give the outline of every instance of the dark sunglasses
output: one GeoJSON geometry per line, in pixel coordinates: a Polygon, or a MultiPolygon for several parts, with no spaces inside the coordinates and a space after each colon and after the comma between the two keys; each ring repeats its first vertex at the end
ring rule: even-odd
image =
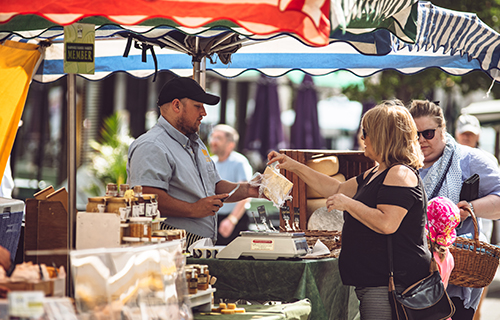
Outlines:
{"type": "Polygon", "coordinates": [[[362,132],[363,139],[366,139],[367,134],[364,128],[363,127],[362,132]]]}
{"type": "Polygon", "coordinates": [[[435,135],[435,130],[436,132],[437,128],[435,129],[430,129],[419,132],[417,132],[417,138],[419,139],[421,134],[424,139],[429,140],[433,139],[435,135]]]}

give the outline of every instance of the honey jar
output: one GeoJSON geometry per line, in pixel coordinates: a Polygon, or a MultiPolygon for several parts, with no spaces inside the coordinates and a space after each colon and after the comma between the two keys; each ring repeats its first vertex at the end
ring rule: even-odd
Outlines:
{"type": "Polygon", "coordinates": [[[142,198],[144,205],[144,215],[148,217],[152,216],[156,216],[156,210],[153,215],[153,206],[154,206],[152,201],[153,195],[149,194],[144,194],[143,193],[142,198]]]}
{"type": "Polygon", "coordinates": [[[90,197],[86,206],[86,212],[91,212],[102,213],[106,212],[106,197],[90,197]]]}
{"type": "Polygon", "coordinates": [[[151,238],[152,231],[151,230],[151,222],[152,222],[151,218],[145,217],[131,217],[129,220],[129,228],[130,236],[133,237],[146,237],[151,238]]]}
{"type": "Polygon", "coordinates": [[[197,285],[198,290],[207,290],[209,286],[209,273],[208,266],[206,265],[200,265],[199,268],[200,268],[198,276],[198,287],[197,285]]]}
{"type": "Polygon", "coordinates": [[[198,276],[196,270],[193,268],[189,269],[186,269],[186,277],[188,284],[188,293],[191,294],[196,294],[198,290],[198,276]]]}
{"type": "Polygon", "coordinates": [[[144,206],[143,202],[141,205],[142,196],[138,198],[137,197],[133,198],[131,202],[131,217],[139,217],[144,216],[144,206]]]}
{"type": "Polygon", "coordinates": [[[115,213],[119,215],[121,219],[121,220],[125,220],[129,217],[130,211],[130,207],[127,199],[126,198],[118,197],[112,197],[107,199],[107,212],[111,213],[115,213]]]}
{"type": "Polygon", "coordinates": [[[129,185],[127,184],[121,184],[119,187],[118,195],[119,197],[123,197],[124,196],[126,191],[130,189],[129,185]]]}
{"type": "Polygon", "coordinates": [[[113,197],[119,196],[118,195],[118,189],[116,184],[114,183],[108,183],[106,187],[106,196],[113,197]]]}

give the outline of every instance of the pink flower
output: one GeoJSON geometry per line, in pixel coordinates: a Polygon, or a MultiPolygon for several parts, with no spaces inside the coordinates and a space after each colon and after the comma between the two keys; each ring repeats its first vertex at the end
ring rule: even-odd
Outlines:
{"type": "Polygon", "coordinates": [[[456,204],[453,203],[450,199],[443,197],[437,197],[430,200],[427,207],[427,215],[429,223],[426,224],[427,236],[438,244],[444,246],[449,246],[456,240],[456,233],[455,228],[460,222],[460,211],[456,204]],[[430,224],[430,230],[428,229],[430,224]]]}

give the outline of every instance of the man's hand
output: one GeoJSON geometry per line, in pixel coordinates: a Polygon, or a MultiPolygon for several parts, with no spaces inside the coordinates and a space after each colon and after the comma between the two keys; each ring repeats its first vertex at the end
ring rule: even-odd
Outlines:
{"type": "Polygon", "coordinates": [[[213,196],[206,197],[199,200],[193,204],[193,212],[194,216],[198,218],[202,218],[215,215],[219,209],[224,205],[222,200],[228,196],[227,192],[222,194],[218,194],[213,196]]]}
{"type": "Polygon", "coordinates": [[[235,226],[230,219],[226,218],[222,220],[219,227],[219,232],[224,238],[228,238],[232,233],[235,227],[235,226]]]}

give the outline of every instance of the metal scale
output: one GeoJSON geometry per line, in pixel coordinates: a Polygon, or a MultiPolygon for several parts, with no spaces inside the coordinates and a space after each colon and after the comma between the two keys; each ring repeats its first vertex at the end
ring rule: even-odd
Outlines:
{"type": "Polygon", "coordinates": [[[242,231],[239,236],[230,243],[217,254],[217,259],[237,259],[241,257],[252,257],[255,259],[275,260],[279,258],[295,258],[308,254],[308,247],[304,232],[289,232],[267,231],[242,231]]]}

